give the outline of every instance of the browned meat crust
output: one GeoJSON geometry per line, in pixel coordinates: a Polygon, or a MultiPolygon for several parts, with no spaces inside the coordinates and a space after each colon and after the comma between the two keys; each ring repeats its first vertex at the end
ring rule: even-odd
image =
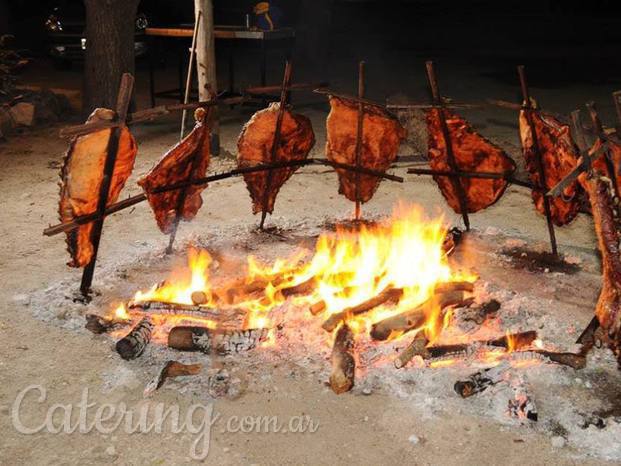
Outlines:
{"type": "MultiPolygon", "coordinates": [[[[406,132],[395,117],[379,107],[367,105],[364,112],[361,163],[362,167],[385,172],[396,159],[401,141],[406,138],[406,132]]],[[[341,98],[330,97],[331,110],[327,120],[327,139],[326,152],[327,158],[331,161],[349,165],[356,165],[356,145],[358,110],[357,103],[341,98]]],[[[356,202],[356,173],[347,170],[337,169],[339,181],[339,192],[351,201],[356,202]]],[[[360,173],[359,201],[364,203],[370,200],[381,182],[381,178],[360,173]]]]}
{"type": "Polygon", "coordinates": [[[612,186],[609,180],[602,177],[596,172],[593,176],[589,177],[585,174],[580,175],[580,181],[589,196],[598,243],[602,258],[602,272],[603,284],[596,307],[595,313],[601,326],[604,330],[604,337],[621,364],[621,261],[619,250],[619,241],[618,220],[612,186]]]}
{"type": "MultiPolygon", "coordinates": [[[[242,168],[271,163],[306,159],[315,142],[315,138],[311,123],[307,117],[285,110],[281,128],[280,144],[276,151],[275,160],[271,161],[271,153],[274,137],[277,117],[280,103],[273,103],[266,109],[256,112],[243,128],[238,140],[238,167],[242,168]]],[[[244,179],[253,203],[253,214],[261,212],[265,193],[268,188],[268,171],[248,174],[244,174],[244,179]]],[[[298,168],[273,169],[269,184],[269,189],[266,206],[266,211],[272,214],[277,194],[283,185],[298,168]]]]}
{"type": "MultiPolygon", "coordinates": [[[[536,186],[540,185],[537,161],[531,131],[527,121],[525,112],[529,111],[533,122],[542,156],[546,181],[545,191],[548,191],[564,178],[575,167],[578,156],[578,151],[571,138],[569,126],[561,123],[553,117],[534,110],[521,110],[519,118],[520,135],[527,169],[532,181],[536,186]]],[[[578,183],[574,182],[565,188],[561,196],[549,199],[553,223],[560,226],[570,223],[576,216],[579,210],[582,190],[578,183]]],[[[543,194],[533,189],[532,196],[536,208],[540,213],[544,214],[543,194]]]]}
{"type": "Polygon", "coordinates": [[[193,219],[202,205],[201,193],[207,185],[194,185],[176,190],[153,194],[153,190],[182,182],[205,177],[210,161],[210,132],[206,119],[204,109],[198,109],[195,115],[196,123],[193,129],[185,138],[166,153],[149,172],[138,180],[138,184],[144,189],[149,203],[155,215],[156,221],[161,231],[166,234],[171,232],[176,221],[179,208],[180,198],[184,189],[185,195],[178,219],[188,221],[193,219]]]}
{"type": "MultiPolygon", "coordinates": [[[[473,130],[466,120],[456,114],[444,109],[444,113],[446,120],[456,164],[459,170],[469,172],[511,173],[516,169],[514,161],[501,149],[473,130]]],[[[503,194],[508,184],[505,179],[490,179],[460,178],[466,197],[467,209],[469,213],[474,213],[495,203],[503,194]]],[[[451,171],[447,155],[446,146],[441,128],[440,109],[430,109],[426,114],[428,133],[428,155],[432,170],[451,171]]],[[[438,184],[443,195],[452,209],[457,213],[461,213],[460,202],[451,179],[445,176],[433,176],[438,184]]]]}
{"type": "MultiPolygon", "coordinates": [[[[61,170],[59,215],[61,223],[70,222],[76,217],[94,213],[97,209],[100,188],[102,181],[108,143],[112,130],[104,129],[72,139],[61,170]]],[[[128,177],[132,172],[137,151],[137,145],[128,128],[124,126],[121,130],[116,161],[108,197],[108,205],[115,202],[128,177]]],[[[91,240],[92,223],[88,223],[68,232],[66,238],[67,248],[72,259],[67,264],[72,267],[83,267],[89,263],[94,252],[91,240]]],[[[114,112],[107,109],[96,109],[89,117],[87,122],[113,119],[114,112]]]]}

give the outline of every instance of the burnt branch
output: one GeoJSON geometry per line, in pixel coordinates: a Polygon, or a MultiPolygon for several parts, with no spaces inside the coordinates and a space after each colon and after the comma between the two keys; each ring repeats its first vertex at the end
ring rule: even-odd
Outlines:
{"type": "Polygon", "coordinates": [[[354,386],[355,370],[355,360],[353,356],[354,344],[354,335],[350,328],[347,324],[343,324],[336,333],[331,358],[332,369],[329,381],[330,386],[334,393],[339,394],[349,391],[354,386]]]}
{"type": "Polygon", "coordinates": [[[264,328],[257,329],[235,330],[210,329],[205,327],[189,326],[178,326],[171,329],[168,338],[168,347],[183,351],[200,351],[208,354],[213,352],[222,355],[245,352],[253,349],[268,338],[270,329],[264,328]]]}
{"type": "Polygon", "coordinates": [[[128,360],[134,359],[141,355],[151,340],[152,331],[154,326],[152,320],[149,316],[146,316],[123,338],[116,343],[116,349],[118,353],[123,359],[128,360]]]}

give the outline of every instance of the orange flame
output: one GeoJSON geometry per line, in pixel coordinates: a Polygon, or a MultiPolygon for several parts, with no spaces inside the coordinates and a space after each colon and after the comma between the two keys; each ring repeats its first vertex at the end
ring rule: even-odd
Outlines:
{"type": "MultiPolygon", "coordinates": [[[[232,307],[245,312],[244,326],[248,328],[263,328],[273,326],[272,311],[286,300],[285,289],[312,281],[312,286],[294,298],[296,306],[305,306],[322,301],[325,309],[320,317],[315,317],[314,322],[320,323],[328,316],[372,298],[388,287],[404,290],[398,302],[388,303],[362,315],[349,317],[349,323],[354,332],[364,332],[373,323],[412,308],[430,299],[437,283],[456,281],[473,281],[476,277],[470,273],[453,270],[449,264],[443,245],[447,231],[442,217],[427,218],[420,207],[399,204],[388,221],[372,225],[362,225],[356,228],[338,227],[335,233],[324,233],[318,238],[314,252],[302,266],[306,254],[302,248],[290,257],[265,264],[250,256],[245,267],[243,279],[215,290],[208,272],[213,260],[206,250],[189,249],[188,268],[160,285],[135,295],[134,301],[153,300],[221,309],[232,307]],[[261,283],[256,287],[240,293],[240,288],[251,283],[261,283]],[[236,294],[235,300],[226,303],[221,297],[236,294]],[[204,299],[197,303],[196,298],[198,291],[204,299]]],[[[450,315],[444,315],[437,303],[431,303],[423,328],[432,341],[450,323],[450,315]]]]}

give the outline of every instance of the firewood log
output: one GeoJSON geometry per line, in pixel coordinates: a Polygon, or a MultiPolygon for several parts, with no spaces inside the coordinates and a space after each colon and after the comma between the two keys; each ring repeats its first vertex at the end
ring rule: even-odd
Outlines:
{"type": "Polygon", "coordinates": [[[466,398],[485,391],[489,387],[495,385],[506,380],[507,372],[512,369],[509,361],[505,361],[494,367],[480,370],[470,375],[467,379],[458,381],[454,385],[454,389],[461,397],[466,398]]]}
{"type": "Polygon", "coordinates": [[[353,356],[354,342],[354,335],[350,328],[347,324],[343,324],[336,333],[331,358],[332,369],[329,381],[330,386],[334,393],[339,394],[349,391],[354,386],[355,368],[355,360],[353,356]]]}
{"type": "Polygon", "coordinates": [[[421,326],[425,322],[427,310],[436,303],[442,310],[453,305],[464,305],[472,302],[472,298],[466,297],[464,291],[458,290],[456,291],[449,291],[436,295],[412,309],[373,324],[370,334],[373,339],[381,341],[388,339],[392,334],[397,333],[407,332],[421,326]]]}
{"type": "MultiPolygon", "coordinates": [[[[403,295],[404,290],[400,288],[387,287],[378,294],[367,300],[357,305],[347,308],[342,311],[333,314],[323,323],[322,328],[330,333],[337,327],[339,323],[349,317],[355,316],[369,311],[383,304],[395,302],[398,302],[403,295]]],[[[473,283],[467,282],[452,282],[448,283],[441,283],[436,286],[433,293],[439,295],[448,293],[455,290],[472,291],[474,287],[473,283]]]]}
{"type": "Polygon", "coordinates": [[[95,314],[88,314],[85,316],[86,320],[85,328],[95,334],[100,334],[105,333],[123,326],[126,326],[130,324],[130,320],[124,320],[112,318],[95,314]]]}
{"type": "Polygon", "coordinates": [[[116,343],[116,349],[118,353],[123,359],[128,360],[134,359],[141,355],[150,341],[153,328],[153,323],[151,317],[145,316],[127,335],[116,343]]]}
{"type": "Polygon", "coordinates": [[[161,387],[168,378],[173,378],[183,376],[195,375],[201,372],[202,368],[202,364],[184,364],[177,361],[173,361],[171,360],[166,363],[158,373],[156,377],[149,382],[145,388],[143,395],[146,397],[150,395],[161,387]]]}
{"type": "Polygon", "coordinates": [[[266,340],[269,334],[269,329],[265,328],[240,330],[232,330],[210,329],[205,327],[187,326],[179,326],[172,328],[168,336],[168,347],[183,351],[200,351],[206,353],[214,352],[221,355],[244,352],[254,349],[258,344],[266,340]]]}

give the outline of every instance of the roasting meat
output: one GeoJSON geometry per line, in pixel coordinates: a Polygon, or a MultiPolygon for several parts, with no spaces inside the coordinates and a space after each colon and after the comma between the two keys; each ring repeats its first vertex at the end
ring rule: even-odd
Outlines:
{"type": "MultiPolygon", "coordinates": [[[[501,149],[476,132],[463,118],[443,108],[457,169],[468,172],[509,173],[514,171],[516,167],[514,161],[501,149]]],[[[503,195],[508,183],[505,179],[486,179],[468,178],[462,177],[460,181],[464,189],[468,213],[473,213],[492,205],[503,195]]],[[[441,109],[433,108],[428,111],[426,115],[428,134],[428,153],[431,169],[441,171],[451,171],[441,127],[441,109]]],[[[455,212],[461,213],[459,198],[451,178],[444,176],[433,176],[448,204],[455,212]]]]}
{"type": "Polygon", "coordinates": [[[617,206],[614,200],[614,193],[609,179],[603,177],[596,171],[590,178],[585,174],[580,175],[580,182],[588,194],[592,210],[594,224],[602,259],[602,272],[603,282],[596,308],[595,313],[602,329],[604,338],[615,354],[619,363],[621,364],[621,261],[619,249],[619,222],[617,206]]]}
{"type": "Polygon", "coordinates": [[[204,109],[200,108],[195,111],[196,124],[192,131],[180,142],[167,152],[149,172],[138,180],[138,184],[144,189],[149,203],[154,212],[157,224],[161,231],[166,234],[170,233],[178,219],[188,221],[193,219],[202,205],[201,192],[206,188],[206,184],[189,186],[174,190],[159,193],[154,190],[179,183],[205,177],[210,161],[210,133],[204,109]]]}
{"type": "MultiPolygon", "coordinates": [[[[370,169],[385,172],[396,159],[398,150],[401,142],[406,136],[406,132],[396,118],[380,107],[367,105],[364,109],[361,166],[370,169]]],[[[326,152],[327,158],[331,161],[352,166],[356,166],[356,145],[358,110],[358,104],[352,101],[331,96],[330,101],[331,110],[327,120],[327,139],[326,152]]],[[[339,192],[351,201],[356,202],[356,173],[348,170],[336,169],[339,180],[339,192]]],[[[372,175],[359,174],[360,185],[359,190],[360,202],[364,203],[370,200],[378,187],[381,179],[372,175]]]]}
{"type": "MultiPolygon", "coordinates": [[[[97,209],[100,189],[104,174],[104,167],[107,154],[107,148],[112,129],[108,128],[74,138],[65,157],[61,173],[59,215],[62,223],[70,222],[79,216],[94,213],[97,209]]],[[[108,205],[114,203],[133,169],[137,148],[135,141],[128,128],[123,126],[120,131],[119,145],[108,197],[108,205]]],[[[71,259],[68,265],[74,267],[83,267],[89,263],[94,252],[91,240],[91,233],[93,226],[92,221],[68,232],[66,240],[71,259]]],[[[112,110],[99,108],[90,115],[87,122],[92,122],[113,119],[115,114],[112,110]]]]}
{"type": "MultiPolygon", "coordinates": [[[[286,108],[283,117],[280,135],[280,143],[275,155],[275,159],[271,160],[271,153],[280,103],[272,103],[268,108],[255,113],[242,129],[238,142],[238,167],[242,168],[265,164],[306,159],[315,142],[314,134],[310,120],[306,117],[292,112],[286,108]]],[[[272,170],[270,176],[268,171],[244,174],[244,179],[253,203],[253,214],[263,211],[264,197],[267,189],[266,212],[272,214],[276,198],[280,189],[296,170],[297,167],[272,170]]]]}
{"type": "MultiPolygon", "coordinates": [[[[534,110],[521,110],[519,119],[520,135],[527,169],[535,186],[540,186],[537,156],[534,149],[531,130],[526,117],[526,111],[530,112],[537,137],[538,144],[541,151],[546,182],[545,190],[546,192],[563,179],[577,165],[578,151],[571,138],[569,126],[561,123],[553,117],[534,110]]],[[[561,196],[549,199],[551,214],[554,224],[561,226],[567,224],[573,220],[579,211],[582,189],[578,183],[574,182],[566,187],[561,196]]],[[[541,213],[545,213],[542,193],[533,189],[532,196],[537,210],[541,213]]]]}

